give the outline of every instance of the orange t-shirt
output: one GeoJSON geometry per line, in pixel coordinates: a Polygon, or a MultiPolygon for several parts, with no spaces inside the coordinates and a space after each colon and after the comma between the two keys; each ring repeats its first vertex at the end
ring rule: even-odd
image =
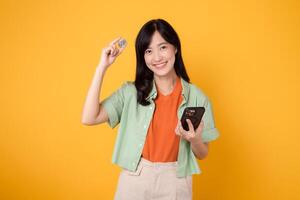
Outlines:
{"type": "Polygon", "coordinates": [[[145,143],[142,154],[142,157],[153,162],[172,162],[177,161],[179,146],[180,137],[175,134],[175,130],[178,120],[177,114],[177,110],[182,100],[182,96],[181,94],[182,90],[181,79],[177,77],[176,83],[174,88],[170,95],[164,96],[157,88],[158,94],[155,100],[155,109],[152,120],[149,127],[145,143]]]}

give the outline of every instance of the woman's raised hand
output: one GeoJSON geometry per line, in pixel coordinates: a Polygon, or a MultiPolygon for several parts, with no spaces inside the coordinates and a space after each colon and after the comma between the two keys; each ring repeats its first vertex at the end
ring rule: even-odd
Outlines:
{"type": "MultiPolygon", "coordinates": [[[[120,48],[117,43],[124,39],[120,37],[119,37],[115,39],[108,45],[108,46],[102,49],[102,52],[100,61],[98,66],[104,69],[105,71],[116,59],[124,50],[126,46],[126,42],[125,40],[125,45],[121,46],[120,48]]],[[[122,43],[124,44],[124,42],[122,43]]]]}

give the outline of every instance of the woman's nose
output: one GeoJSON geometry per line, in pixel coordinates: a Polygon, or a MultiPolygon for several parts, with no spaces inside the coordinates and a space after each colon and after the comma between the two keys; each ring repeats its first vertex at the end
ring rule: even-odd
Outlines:
{"type": "Polygon", "coordinates": [[[158,52],[154,52],[154,60],[155,62],[160,61],[162,57],[160,53],[161,52],[156,51],[158,52]]]}

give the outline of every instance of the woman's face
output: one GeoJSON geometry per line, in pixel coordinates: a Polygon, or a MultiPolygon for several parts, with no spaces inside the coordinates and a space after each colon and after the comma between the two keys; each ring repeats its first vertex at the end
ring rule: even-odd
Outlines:
{"type": "Polygon", "coordinates": [[[157,76],[166,76],[170,74],[170,72],[173,72],[174,70],[175,55],[177,51],[177,49],[171,44],[165,41],[158,31],[155,31],[152,37],[152,39],[149,45],[149,47],[145,50],[144,55],[145,62],[149,69],[157,76]]]}

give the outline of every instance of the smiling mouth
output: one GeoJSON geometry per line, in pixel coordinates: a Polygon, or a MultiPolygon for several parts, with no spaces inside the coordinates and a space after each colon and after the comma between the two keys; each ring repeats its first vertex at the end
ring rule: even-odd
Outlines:
{"type": "Polygon", "coordinates": [[[153,64],[153,66],[159,68],[165,66],[167,62],[163,62],[165,63],[155,64],[153,64]]]}

